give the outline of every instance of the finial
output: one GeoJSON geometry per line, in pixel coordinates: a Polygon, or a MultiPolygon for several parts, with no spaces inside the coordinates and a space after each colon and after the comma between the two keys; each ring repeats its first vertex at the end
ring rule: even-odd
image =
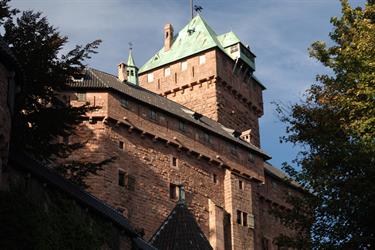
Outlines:
{"type": "Polygon", "coordinates": [[[128,43],[129,47],[130,52],[133,48],[133,43],[131,42],[128,43]]]}
{"type": "Polygon", "coordinates": [[[179,185],[179,199],[178,203],[181,204],[185,204],[185,197],[186,199],[185,194],[185,190],[183,185],[181,185],[183,184],[179,185]]]}

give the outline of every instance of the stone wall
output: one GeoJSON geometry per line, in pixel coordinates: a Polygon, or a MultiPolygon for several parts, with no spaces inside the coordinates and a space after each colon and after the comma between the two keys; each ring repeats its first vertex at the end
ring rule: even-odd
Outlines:
{"type": "MultiPolygon", "coordinates": [[[[134,227],[145,233],[145,239],[149,239],[166,218],[177,202],[177,197],[171,197],[171,185],[185,185],[187,205],[191,209],[204,233],[215,249],[261,249],[261,242],[264,237],[272,239],[283,230],[279,223],[273,220],[267,212],[267,203],[282,203],[281,192],[266,192],[272,180],[264,178],[264,160],[255,154],[249,159],[249,151],[241,146],[232,151],[235,144],[211,132],[209,141],[201,140],[200,135],[206,131],[195,124],[186,123],[182,131],[180,125],[180,119],[168,113],[142,103],[129,97],[112,92],[91,92],[86,94],[87,99],[91,104],[94,95],[96,100],[102,100],[103,110],[88,114],[88,119],[77,128],[75,137],[69,138],[69,143],[86,142],[86,146],[66,160],[78,159],[91,162],[97,162],[116,156],[115,161],[107,166],[97,175],[90,176],[87,180],[90,192],[100,199],[105,201],[123,213],[127,217],[134,227]],[[236,220],[239,212],[242,221],[236,220]]],[[[75,97],[76,93],[71,92],[66,94],[75,97]]],[[[73,104],[80,105],[73,97],[73,104]]]]}
{"type": "Polygon", "coordinates": [[[243,65],[237,64],[221,51],[214,49],[194,55],[186,59],[177,61],[163,67],[141,74],[139,78],[142,87],[166,97],[214,120],[219,122],[223,125],[241,132],[251,129],[252,133],[252,143],[259,147],[260,143],[259,132],[259,125],[258,120],[263,114],[262,90],[259,84],[249,77],[250,75],[243,65]],[[200,57],[205,56],[205,62],[201,64],[200,57]],[[153,81],[149,81],[149,74],[152,74],[153,81]],[[186,64],[186,68],[181,65],[186,64]]]}

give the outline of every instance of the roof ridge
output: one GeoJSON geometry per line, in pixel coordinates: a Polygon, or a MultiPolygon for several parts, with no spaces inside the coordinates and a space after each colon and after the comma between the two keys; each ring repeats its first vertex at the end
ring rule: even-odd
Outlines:
{"type": "MultiPolygon", "coordinates": [[[[107,83],[94,72],[95,70],[96,69],[91,68],[87,68],[87,70],[91,72],[105,87],[110,88],[112,87],[107,84],[109,83],[107,83]]],[[[99,70],[96,71],[98,71],[102,73],[106,73],[105,72],[103,72],[99,70]]],[[[107,73],[105,74],[112,76],[114,75],[112,75],[107,73]]]]}

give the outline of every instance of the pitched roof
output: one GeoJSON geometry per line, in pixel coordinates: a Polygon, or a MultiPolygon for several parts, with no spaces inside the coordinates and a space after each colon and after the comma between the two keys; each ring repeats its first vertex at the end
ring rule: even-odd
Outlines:
{"type": "Polygon", "coordinates": [[[132,51],[130,48],[128,60],[127,62],[127,66],[131,66],[136,67],[135,62],[132,55],[132,51]]]}
{"type": "Polygon", "coordinates": [[[155,248],[150,245],[141,238],[130,225],[127,219],[114,209],[108,205],[67,180],[58,174],[26,154],[18,151],[11,151],[10,158],[11,165],[20,169],[23,169],[30,173],[37,178],[47,182],[50,185],[62,191],[70,196],[81,204],[90,208],[97,213],[110,221],[123,230],[127,235],[131,237],[134,242],[140,249],[147,250],[155,250],[155,248]]]}
{"type": "MultiPolygon", "coordinates": [[[[212,48],[216,47],[220,48],[223,52],[227,53],[224,48],[221,42],[225,40],[221,35],[221,40],[210,26],[206,23],[204,19],[198,14],[174,37],[173,43],[171,47],[168,51],[164,51],[164,47],[158,52],[142,66],[139,73],[142,73],[161,66],[181,59],[206,50],[212,48]]],[[[233,36],[237,37],[233,34],[231,36],[234,42],[233,36]]],[[[237,39],[239,41],[238,36],[237,39]]]]}
{"type": "Polygon", "coordinates": [[[238,138],[233,135],[234,130],[225,127],[221,124],[209,118],[204,116],[198,120],[193,118],[194,111],[191,110],[177,103],[139,86],[122,82],[118,80],[118,78],[110,74],[91,68],[84,69],[84,73],[83,79],[69,82],[67,86],[77,89],[103,89],[112,90],[120,93],[157,108],[162,111],[178,117],[190,122],[224,138],[249,149],[265,159],[272,159],[268,154],[261,149],[238,138]]]}
{"type": "Polygon", "coordinates": [[[188,209],[185,203],[181,203],[179,202],[167,218],[156,232],[152,237],[150,241],[151,244],[161,250],[189,250],[193,249],[198,250],[213,250],[196,221],[194,217],[188,209]]]}

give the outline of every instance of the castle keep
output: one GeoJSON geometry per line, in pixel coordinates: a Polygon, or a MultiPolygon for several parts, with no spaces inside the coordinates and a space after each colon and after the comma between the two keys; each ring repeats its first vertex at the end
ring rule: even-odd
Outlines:
{"type": "MultiPolygon", "coordinates": [[[[137,67],[131,54],[127,63],[118,64],[118,77],[95,69],[87,68],[83,75],[72,78],[69,89],[64,93],[64,99],[74,105],[88,104],[101,107],[90,113],[76,132],[78,136],[64,139],[65,143],[86,142],[86,147],[70,157],[69,161],[77,158],[93,162],[98,162],[115,156],[116,160],[104,168],[99,175],[89,177],[87,181],[90,192],[122,213],[138,231],[144,233],[144,239],[166,246],[160,235],[165,234],[164,226],[175,219],[171,211],[188,216],[192,215],[199,226],[203,241],[208,241],[213,249],[277,249],[272,240],[281,233],[291,234],[267,212],[273,206],[287,207],[283,200],[285,193],[298,192],[297,186],[283,183],[284,174],[265,162],[271,157],[260,148],[259,125],[258,119],[263,115],[262,91],[266,88],[254,77],[255,65],[255,56],[232,31],[218,36],[198,14],[176,35],[171,24],[164,26],[164,47],[141,67],[137,67]],[[176,205],[182,194],[183,189],[184,203],[189,212],[176,205]]],[[[175,221],[173,230],[182,230],[175,221]]],[[[178,249],[199,249],[192,244],[191,248],[173,248],[178,249]]]]}

